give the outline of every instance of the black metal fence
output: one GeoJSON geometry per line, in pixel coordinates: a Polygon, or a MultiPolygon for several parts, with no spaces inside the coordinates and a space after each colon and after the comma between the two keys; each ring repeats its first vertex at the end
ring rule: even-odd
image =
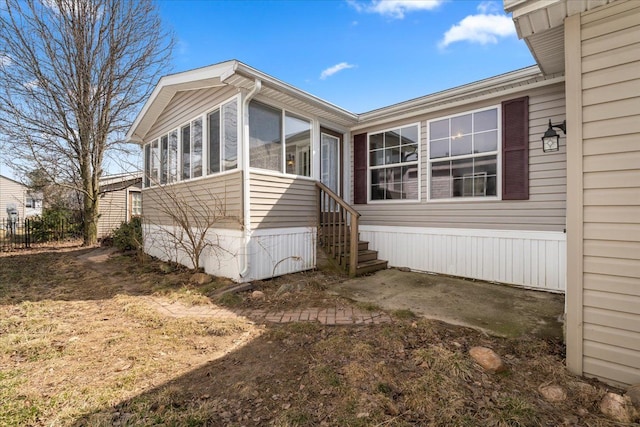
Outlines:
{"type": "Polygon", "coordinates": [[[0,218],[0,251],[6,251],[16,249],[30,248],[33,244],[40,243],[60,241],[79,237],[79,225],[64,218],[48,219],[37,217],[32,218],[22,219],[0,218]]]}

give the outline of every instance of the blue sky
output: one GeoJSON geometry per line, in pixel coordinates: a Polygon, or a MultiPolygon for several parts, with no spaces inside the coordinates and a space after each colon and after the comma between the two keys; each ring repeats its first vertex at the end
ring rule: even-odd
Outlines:
{"type": "Polygon", "coordinates": [[[164,21],[175,33],[177,44],[174,54],[174,71],[179,72],[231,59],[237,59],[274,77],[353,112],[361,113],[531,65],[534,61],[524,42],[517,39],[512,21],[503,11],[501,1],[439,0],[417,0],[243,1],[199,1],[159,0],[159,7],[164,21]]]}

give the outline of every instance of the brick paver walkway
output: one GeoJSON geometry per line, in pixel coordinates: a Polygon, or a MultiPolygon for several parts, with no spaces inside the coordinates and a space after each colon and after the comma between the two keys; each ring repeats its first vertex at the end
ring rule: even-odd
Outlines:
{"type": "Polygon", "coordinates": [[[188,317],[194,317],[228,319],[234,319],[247,318],[256,322],[284,323],[293,322],[317,322],[327,325],[354,325],[386,323],[391,321],[390,316],[383,312],[372,312],[350,307],[343,307],[321,308],[315,307],[299,309],[279,310],[245,309],[234,310],[213,305],[187,306],[179,302],[171,302],[154,296],[145,296],[145,300],[160,312],[168,316],[177,318],[188,317]]]}

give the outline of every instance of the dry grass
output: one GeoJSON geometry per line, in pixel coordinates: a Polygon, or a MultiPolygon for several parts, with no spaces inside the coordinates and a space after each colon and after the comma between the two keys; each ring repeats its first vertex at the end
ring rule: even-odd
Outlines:
{"type": "MultiPolygon", "coordinates": [[[[0,426],[34,425],[51,426],[173,425],[372,426],[512,426],[569,425],[602,426],[615,425],[598,414],[597,404],[608,388],[596,382],[587,383],[565,371],[562,344],[530,337],[518,340],[493,339],[478,331],[415,318],[412,313],[396,312],[394,323],[356,327],[326,327],[312,322],[260,327],[244,321],[166,317],[147,304],[147,294],[188,305],[211,304],[209,296],[226,282],[220,281],[201,286],[189,285],[190,272],[177,268],[167,273],[153,259],[139,263],[128,257],[115,256],[105,263],[93,264],[79,258],[85,250],[0,257],[0,426]],[[475,344],[491,347],[504,357],[509,369],[505,374],[489,375],[478,368],[467,353],[475,344]],[[557,384],[567,389],[568,400],[553,404],[546,402],[537,391],[540,384],[557,384]]],[[[267,297],[254,302],[247,293],[228,298],[227,304],[243,308],[273,308],[336,305],[336,299],[325,292],[339,277],[308,272],[255,284],[267,297]],[[293,285],[283,293],[282,285],[293,285]]]]}

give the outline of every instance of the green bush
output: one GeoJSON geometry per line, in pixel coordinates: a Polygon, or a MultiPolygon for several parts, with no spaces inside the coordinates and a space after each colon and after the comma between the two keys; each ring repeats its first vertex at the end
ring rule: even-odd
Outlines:
{"type": "Polygon", "coordinates": [[[41,242],[58,241],[70,238],[78,237],[81,233],[82,224],[74,216],[73,212],[69,210],[53,208],[51,209],[44,209],[42,215],[28,219],[27,226],[30,230],[32,242],[41,242]]]}
{"type": "Polygon", "coordinates": [[[123,222],[118,228],[113,231],[113,245],[122,251],[129,250],[138,250],[142,248],[142,222],[140,217],[134,217],[128,222],[123,222]]]}

